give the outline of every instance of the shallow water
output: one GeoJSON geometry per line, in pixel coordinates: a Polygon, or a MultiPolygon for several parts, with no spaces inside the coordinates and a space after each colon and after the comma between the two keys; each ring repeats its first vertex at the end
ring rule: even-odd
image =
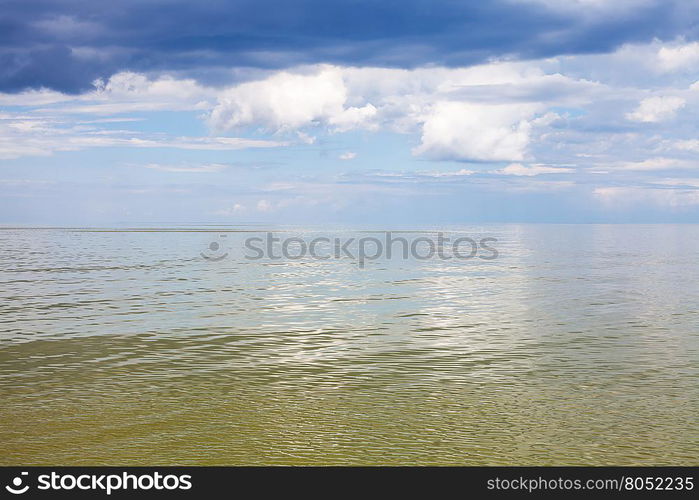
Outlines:
{"type": "Polygon", "coordinates": [[[0,464],[142,464],[467,464],[471,465],[698,464],[699,449],[699,225],[612,226],[508,225],[453,229],[461,234],[497,236],[498,259],[465,261],[378,259],[360,268],[354,259],[247,260],[234,253],[217,263],[202,258],[213,238],[237,249],[251,232],[156,232],[0,229],[0,464]]]}

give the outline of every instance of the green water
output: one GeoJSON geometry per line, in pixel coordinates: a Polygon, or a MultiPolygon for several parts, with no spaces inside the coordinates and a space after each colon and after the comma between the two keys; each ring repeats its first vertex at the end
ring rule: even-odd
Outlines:
{"type": "MultiPolygon", "coordinates": [[[[235,254],[215,263],[199,256],[215,235],[197,232],[95,232],[72,230],[0,229],[0,465],[339,464],[636,465],[699,464],[699,226],[508,226],[458,229],[461,233],[495,236],[500,257],[492,261],[376,260],[361,270],[353,260],[248,261],[235,254]]],[[[248,233],[226,233],[226,245],[238,249],[248,233]]]]}

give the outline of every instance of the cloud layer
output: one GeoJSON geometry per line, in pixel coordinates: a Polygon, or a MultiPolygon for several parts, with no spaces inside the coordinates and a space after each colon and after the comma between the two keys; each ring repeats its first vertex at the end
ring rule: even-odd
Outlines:
{"type": "MultiPolygon", "coordinates": [[[[571,54],[610,52],[625,43],[645,42],[652,39],[671,40],[682,34],[689,42],[697,37],[696,13],[699,6],[683,0],[634,0],[614,1],[592,0],[495,0],[487,2],[456,2],[448,0],[406,0],[398,2],[378,0],[253,0],[195,3],[183,0],[88,2],[77,0],[5,0],[0,15],[0,91],[10,92],[43,87],[74,93],[88,89],[94,80],[125,71],[146,72],[177,72],[207,83],[229,83],[241,75],[230,68],[284,68],[317,63],[410,68],[428,64],[456,67],[480,63],[495,58],[529,59],[571,54]]],[[[668,49],[663,55],[663,67],[669,70],[697,59],[695,45],[677,49],[668,49]]]]}
{"type": "Polygon", "coordinates": [[[278,219],[286,215],[305,214],[306,220],[338,214],[372,219],[370,210],[402,217],[445,217],[466,206],[483,219],[609,220],[624,214],[646,221],[661,216],[699,220],[697,172],[699,91],[699,43],[695,41],[695,8],[687,2],[644,0],[502,0],[494,2],[268,2],[208,3],[203,7],[166,0],[134,4],[123,10],[68,0],[55,2],[7,2],[0,26],[0,186],[2,214],[63,213],[46,207],[70,207],[73,214],[121,214],[150,217],[170,211],[207,217],[278,219]]]}

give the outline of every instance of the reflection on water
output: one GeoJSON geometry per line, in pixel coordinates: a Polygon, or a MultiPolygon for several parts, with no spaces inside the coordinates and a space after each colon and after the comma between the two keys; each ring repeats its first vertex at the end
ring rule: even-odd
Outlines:
{"type": "MultiPolygon", "coordinates": [[[[488,227],[487,233],[498,238],[499,259],[492,261],[372,261],[362,270],[351,260],[250,261],[233,257],[214,263],[199,257],[212,235],[193,232],[85,232],[69,230],[0,230],[0,420],[1,464],[533,464],[696,464],[699,451],[699,226],[516,226],[488,227]]],[[[228,245],[241,245],[247,233],[229,233],[228,245]]]]}

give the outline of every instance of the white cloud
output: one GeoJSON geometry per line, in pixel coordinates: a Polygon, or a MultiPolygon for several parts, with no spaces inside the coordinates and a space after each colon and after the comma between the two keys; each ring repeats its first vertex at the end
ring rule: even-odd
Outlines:
{"type": "Polygon", "coordinates": [[[420,172],[419,175],[429,177],[439,178],[446,177],[460,177],[467,176],[471,175],[475,173],[475,171],[467,169],[461,169],[457,171],[433,172],[420,172]]]}
{"type": "Polygon", "coordinates": [[[627,186],[613,186],[611,187],[601,187],[594,189],[593,194],[603,205],[614,208],[627,208],[637,205],[654,205],[669,208],[678,208],[699,205],[699,190],[693,189],[680,189],[647,187],[627,186]]]}
{"type": "Polygon", "coordinates": [[[684,151],[689,151],[699,153],[699,140],[693,139],[695,140],[678,140],[671,143],[671,147],[684,151]]]}
{"type": "Polygon", "coordinates": [[[657,158],[652,158],[637,162],[629,162],[621,164],[618,168],[622,170],[639,171],[652,171],[691,167],[691,164],[681,160],[669,158],[659,157],[657,158]]]}
{"type": "Polygon", "coordinates": [[[187,165],[178,165],[164,164],[150,163],[145,165],[145,168],[161,171],[170,172],[193,173],[212,173],[219,172],[227,168],[229,165],[211,163],[213,164],[187,165]]]}
{"type": "Polygon", "coordinates": [[[555,192],[563,190],[568,190],[573,188],[577,185],[572,181],[560,181],[533,179],[528,177],[519,177],[516,182],[509,185],[500,186],[500,189],[511,192],[522,192],[526,193],[541,192],[555,192]]]}
{"type": "Polygon", "coordinates": [[[5,106],[36,106],[47,105],[66,102],[77,99],[75,97],[55,91],[46,89],[40,89],[38,90],[29,90],[19,93],[14,94],[0,93],[0,105],[5,106]]]}
{"type": "MultiPolygon", "coordinates": [[[[249,147],[275,147],[316,143],[316,136],[358,129],[390,131],[413,135],[421,140],[412,152],[430,159],[487,162],[523,162],[520,166],[507,166],[497,173],[525,178],[543,174],[564,173],[564,169],[546,171],[575,157],[584,173],[597,164],[610,171],[651,169],[650,165],[630,165],[629,158],[656,156],[663,147],[673,144],[676,149],[699,150],[699,141],[679,141],[672,139],[673,129],[668,126],[653,135],[627,129],[619,118],[651,123],[671,118],[684,106],[694,106],[699,98],[687,89],[696,78],[648,71],[662,59],[690,60],[693,44],[649,44],[625,47],[612,54],[567,57],[521,62],[496,62],[461,68],[430,67],[407,69],[318,65],[266,72],[263,78],[225,88],[211,88],[189,79],[124,72],[96,84],[95,90],[76,96],[44,90],[11,95],[0,94],[0,105],[40,107],[0,121],[0,157],[6,158],[96,147],[123,147],[195,149],[224,151],[249,147]],[[114,129],[109,123],[139,119],[125,113],[160,110],[201,110],[214,130],[214,137],[174,137],[161,134],[114,129]],[[248,139],[221,137],[221,131],[236,127],[264,128],[287,140],[256,141],[248,139]],[[639,108],[624,116],[630,98],[639,101],[639,108]],[[613,72],[627,76],[610,78],[613,72]]],[[[686,120],[677,120],[676,127],[682,126],[682,137],[693,137],[686,120]]],[[[351,147],[335,136],[341,150],[351,147]]]]}
{"type": "Polygon", "coordinates": [[[224,130],[246,125],[263,125],[273,130],[294,129],[315,124],[325,123],[336,126],[340,131],[364,125],[377,111],[370,103],[362,107],[345,107],[348,96],[341,69],[330,66],[321,66],[314,74],[297,74],[284,71],[275,74],[263,80],[244,83],[227,90],[219,96],[218,103],[211,112],[210,123],[215,129],[224,130]]]}
{"type": "Polygon", "coordinates": [[[573,168],[555,167],[537,164],[528,166],[518,163],[513,163],[500,170],[494,172],[503,175],[526,176],[535,176],[545,174],[549,174],[570,173],[575,171],[573,168]]]}
{"type": "Polygon", "coordinates": [[[275,148],[289,145],[289,143],[284,141],[259,140],[253,139],[229,137],[180,137],[160,139],[144,139],[136,137],[132,137],[121,144],[135,147],[156,148],[169,148],[195,150],[222,151],[227,151],[254,148],[275,148]]]}
{"type": "Polygon", "coordinates": [[[212,107],[218,92],[216,89],[203,86],[191,79],[179,79],[166,75],[153,79],[142,74],[131,72],[120,72],[105,80],[95,80],[93,90],[77,95],[70,95],[46,89],[30,90],[15,94],[0,93],[0,106],[47,106],[34,111],[46,114],[61,113],[72,113],[106,115],[121,114],[132,112],[168,110],[168,111],[207,110],[212,107]]]}
{"type": "Polygon", "coordinates": [[[177,79],[166,75],[156,79],[150,79],[144,75],[131,72],[122,72],[114,75],[105,82],[100,80],[95,81],[95,90],[82,96],[80,100],[86,103],[63,108],[63,112],[102,114],[113,114],[139,111],[176,110],[205,110],[211,107],[210,100],[214,100],[215,90],[202,86],[192,79],[177,79]]]}
{"type": "Polygon", "coordinates": [[[244,204],[238,203],[234,203],[232,207],[214,211],[213,210],[212,215],[225,216],[239,215],[247,212],[247,208],[244,204]]]}
{"type": "Polygon", "coordinates": [[[335,130],[341,132],[363,127],[371,129],[377,129],[376,124],[372,123],[372,119],[377,115],[377,108],[370,103],[362,107],[351,107],[343,110],[339,113],[329,117],[327,122],[331,125],[334,126],[335,130]]]}
{"type": "Polygon", "coordinates": [[[699,188],[699,178],[668,178],[654,181],[654,184],[662,185],[667,186],[675,186],[695,188],[699,188]]]}
{"type": "Polygon", "coordinates": [[[168,148],[190,150],[230,151],[251,148],[271,148],[289,145],[289,142],[229,137],[176,137],[119,130],[104,130],[78,122],[70,123],[48,118],[38,118],[21,114],[2,114],[0,118],[0,159],[11,159],[27,156],[47,156],[59,151],[76,151],[90,148],[103,147],[168,148]]]}
{"type": "Polygon", "coordinates": [[[685,99],[674,96],[657,96],[643,99],[636,110],[626,115],[629,120],[644,122],[658,122],[667,120],[673,118],[678,110],[684,107],[686,103],[685,99]]]}
{"type": "Polygon", "coordinates": [[[136,122],[145,121],[145,118],[127,117],[117,117],[113,118],[107,118],[87,120],[81,120],[76,123],[83,124],[98,124],[115,123],[119,123],[136,122]]]}
{"type": "Polygon", "coordinates": [[[592,11],[592,12],[628,10],[650,4],[653,0],[510,0],[519,3],[535,3],[542,4],[554,10],[579,12],[592,11]]]}
{"type": "Polygon", "coordinates": [[[256,207],[258,211],[263,212],[269,212],[273,210],[274,210],[274,206],[268,200],[264,199],[260,199],[257,204],[256,207]]]}
{"type": "Polygon", "coordinates": [[[301,142],[302,142],[309,145],[314,144],[316,141],[316,137],[305,133],[301,131],[297,131],[297,136],[301,142]]]}
{"type": "Polygon", "coordinates": [[[528,120],[532,118],[538,106],[530,104],[508,104],[496,105],[459,102],[439,102],[424,121],[421,144],[412,152],[419,155],[425,155],[438,159],[450,159],[484,161],[518,161],[524,159],[529,138],[531,126],[528,120]]]}
{"type": "MultiPolygon", "coordinates": [[[[531,126],[549,127],[551,120],[530,123],[532,109],[546,108],[546,101],[578,104],[589,99],[600,87],[593,82],[573,79],[557,73],[548,74],[541,68],[542,62],[497,62],[464,68],[419,68],[412,70],[364,67],[360,68],[321,65],[276,72],[260,80],[246,82],[223,90],[204,86],[192,80],[163,76],[155,78],[132,72],[118,73],[106,81],[95,81],[95,90],[75,97],[47,91],[8,96],[0,94],[0,103],[45,106],[32,112],[36,116],[39,111],[50,119],[76,113],[108,116],[134,112],[166,110],[207,110],[208,122],[216,132],[244,126],[263,127],[272,132],[295,132],[302,143],[313,144],[316,137],[303,128],[322,127],[331,132],[341,132],[361,128],[371,130],[386,129],[403,133],[422,133],[422,143],[414,152],[435,158],[522,161],[525,153],[531,126]],[[441,132],[442,126],[458,128],[453,137],[441,132]],[[458,117],[459,107],[479,116],[458,117]]],[[[203,142],[189,141],[174,147],[192,148],[204,146],[203,142]]],[[[137,137],[129,144],[150,147],[149,139],[137,137]]],[[[208,141],[207,148],[223,147],[222,142],[208,141]]]]}
{"type": "MultiPolygon", "coordinates": [[[[272,132],[288,131],[321,126],[332,132],[341,132],[361,128],[372,130],[386,129],[401,133],[414,133],[422,130],[431,144],[429,131],[445,119],[452,121],[454,117],[447,117],[449,106],[470,106],[474,113],[479,105],[499,116],[495,121],[487,119],[480,124],[480,137],[500,135],[490,141],[499,143],[499,147],[523,149],[511,142],[527,143],[528,124],[519,119],[511,132],[503,130],[513,124],[502,121],[502,112],[540,106],[543,101],[556,101],[567,104],[591,101],[601,87],[598,83],[568,77],[558,73],[548,74],[540,67],[541,62],[496,62],[465,68],[419,68],[411,70],[365,67],[346,67],[321,65],[274,73],[264,79],[240,84],[220,93],[217,104],[209,115],[209,123],[216,131],[245,126],[261,126],[272,132]]],[[[502,156],[480,152],[476,156],[488,160],[502,156]]],[[[424,145],[418,151],[435,153],[437,149],[424,145]]],[[[458,145],[448,156],[461,157],[458,145]]],[[[508,152],[507,159],[522,158],[520,151],[511,156],[508,152]]]]}
{"type": "Polygon", "coordinates": [[[691,69],[695,69],[699,59],[699,42],[692,42],[692,43],[675,46],[664,46],[659,49],[657,54],[659,67],[661,70],[666,72],[691,69]]]}
{"type": "Polygon", "coordinates": [[[337,157],[341,160],[345,160],[345,161],[354,159],[358,155],[354,152],[346,152],[337,157]]]}

